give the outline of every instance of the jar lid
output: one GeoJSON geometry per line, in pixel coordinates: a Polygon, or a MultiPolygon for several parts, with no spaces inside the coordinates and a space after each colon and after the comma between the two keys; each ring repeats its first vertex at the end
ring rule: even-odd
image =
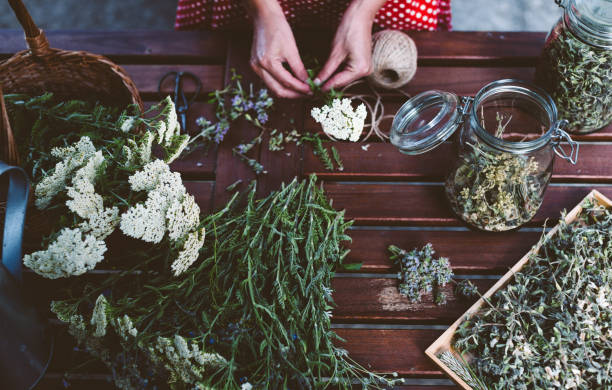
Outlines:
{"type": "Polygon", "coordinates": [[[457,95],[447,92],[434,90],[424,92],[410,99],[399,109],[394,118],[390,133],[390,141],[403,153],[411,155],[421,154],[431,150],[447,140],[456,130],[462,121],[464,112],[461,99],[457,95]]]}
{"type": "Polygon", "coordinates": [[[583,27],[588,33],[593,34],[603,39],[609,40],[612,39],[612,0],[571,0],[570,7],[571,13],[574,18],[581,23],[583,27]]]}

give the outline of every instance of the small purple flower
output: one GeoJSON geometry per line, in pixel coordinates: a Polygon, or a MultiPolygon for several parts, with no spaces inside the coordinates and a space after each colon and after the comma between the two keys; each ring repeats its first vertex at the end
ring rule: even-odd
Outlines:
{"type": "Polygon", "coordinates": [[[215,343],[215,339],[211,337],[209,337],[208,342],[211,346],[213,344],[215,343]]]}
{"type": "Polygon", "coordinates": [[[212,123],[209,121],[204,117],[200,117],[196,119],[196,124],[199,126],[204,128],[209,126],[212,123]]]}
{"type": "Polygon", "coordinates": [[[238,108],[241,106],[242,102],[242,98],[240,95],[236,95],[232,98],[231,103],[234,108],[238,108]]]}
{"type": "Polygon", "coordinates": [[[251,100],[247,100],[244,104],[244,110],[246,111],[251,110],[255,108],[255,105],[253,101],[251,100]]]}
{"type": "Polygon", "coordinates": [[[236,149],[240,154],[245,154],[247,151],[247,146],[245,144],[241,144],[237,146],[236,149]]]}
{"type": "Polygon", "coordinates": [[[261,100],[269,98],[268,97],[268,90],[265,88],[263,88],[259,90],[258,99],[262,99],[261,100]]]}
{"type": "Polygon", "coordinates": [[[258,114],[257,119],[261,124],[265,124],[268,120],[268,116],[267,113],[263,112],[262,112],[258,114]]]}
{"type": "Polygon", "coordinates": [[[297,334],[293,333],[295,334],[292,334],[292,340],[295,341],[296,341],[298,337],[297,334]]]}
{"type": "Polygon", "coordinates": [[[64,378],[62,378],[62,384],[64,388],[68,388],[70,387],[70,383],[64,378]]]}
{"type": "Polygon", "coordinates": [[[217,144],[221,143],[223,141],[224,137],[229,129],[229,123],[225,121],[221,121],[223,122],[218,122],[216,126],[214,135],[214,139],[217,144]]]}

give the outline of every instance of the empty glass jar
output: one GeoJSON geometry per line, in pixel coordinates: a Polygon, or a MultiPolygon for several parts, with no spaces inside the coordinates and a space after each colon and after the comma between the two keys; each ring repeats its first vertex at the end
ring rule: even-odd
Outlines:
{"type": "Polygon", "coordinates": [[[451,93],[439,91],[429,91],[413,97],[402,106],[394,118],[390,136],[391,142],[405,154],[419,154],[429,151],[445,141],[460,127],[456,142],[457,153],[445,183],[445,191],[449,202],[456,215],[472,226],[485,231],[504,231],[517,228],[531,220],[541,205],[543,196],[551,177],[555,154],[575,164],[578,152],[578,146],[563,129],[568,122],[557,118],[557,110],[551,98],[544,90],[521,81],[508,79],[491,83],[482,88],[474,98],[459,97],[451,93]],[[565,149],[560,146],[562,141],[569,142],[565,149]]]}
{"type": "Polygon", "coordinates": [[[550,93],[558,108],[560,116],[569,121],[568,131],[579,133],[589,133],[605,127],[612,122],[612,0],[556,0],[557,4],[564,8],[564,14],[548,35],[536,73],[538,82],[550,93]]]}

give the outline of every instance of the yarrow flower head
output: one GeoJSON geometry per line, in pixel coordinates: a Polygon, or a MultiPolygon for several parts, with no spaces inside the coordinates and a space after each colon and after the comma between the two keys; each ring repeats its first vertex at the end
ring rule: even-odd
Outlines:
{"type": "Polygon", "coordinates": [[[175,276],[179,275],[186,271],[199,257],[199,251],[203,246],[205,239],[205,231],[204,228],[193,232],[188,235],[183,247],[176,260],[170,265],[175,276]]]}
{"type": "Polygon", "coordinates": [[[356,109],[352,109],[351,99],[345,98],[343,99],[334,99],[331,105],[327,105],[320,107],[314,107],[311,111],[311,115],[316,122],[322,125],[323,131],[327,134],[336,139],[343,140],[349,140],[354,142],[358,141],[363,131],[366,115],[367,115],[365,106],[362,102],[356,109]]]}
{"type": "Polygon", "coordinates": [[[46,250],[38,251],[24,256],[23,263],[38,274],[51,279],[76,275],[80,275],[94,268],[98,263],[104,259],[104,254],[107,249],[104,241],[98,239],[90,234],[84,234],[78,229],[63,228],[56,240],[51,243],[46,250]]]}
{"type": "Polygon", "coordinates": [[[63,160],[56,164],[51,174],[47,174],[35,187],[35,204],[38,209],[45,209],[56,195],[65,189],[66,183],[70,175],[92,157],[96,151],[94,146],[89,137],[84,136],[77,142],[70,146],[52,149],[51,154],[53,157],[63,160]]]}
{"type": "Polygon", "coordinates": [[[101,294],[97,298],[92,314],[91,325],[95,326],[94,335],[96,337],[102,337],[106,335],[107,320],[106,313],[108,303],[105,297],[101,294]]]}

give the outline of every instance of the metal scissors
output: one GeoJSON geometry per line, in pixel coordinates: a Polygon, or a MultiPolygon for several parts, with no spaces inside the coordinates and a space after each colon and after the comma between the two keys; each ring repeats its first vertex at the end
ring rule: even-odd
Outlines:
{"type": "Polygon", "coordinates": [[[162,91],[161,88],[164,81],[170,77],[174,77],[174,88],[173,101],[175,105],[177,113],[180,119],[182,132],[186,132],[187,112],[192,103],[197,99],[202,87],[202,82],[195,74],[185,71],[170,71],[161,78],[158,85],[158,91],[161,95],[162,91]],[[184,79],[191,79],[195,84],[196,88],[191,99],[188,100],[183,90],[183,83],[184,79]]]}

